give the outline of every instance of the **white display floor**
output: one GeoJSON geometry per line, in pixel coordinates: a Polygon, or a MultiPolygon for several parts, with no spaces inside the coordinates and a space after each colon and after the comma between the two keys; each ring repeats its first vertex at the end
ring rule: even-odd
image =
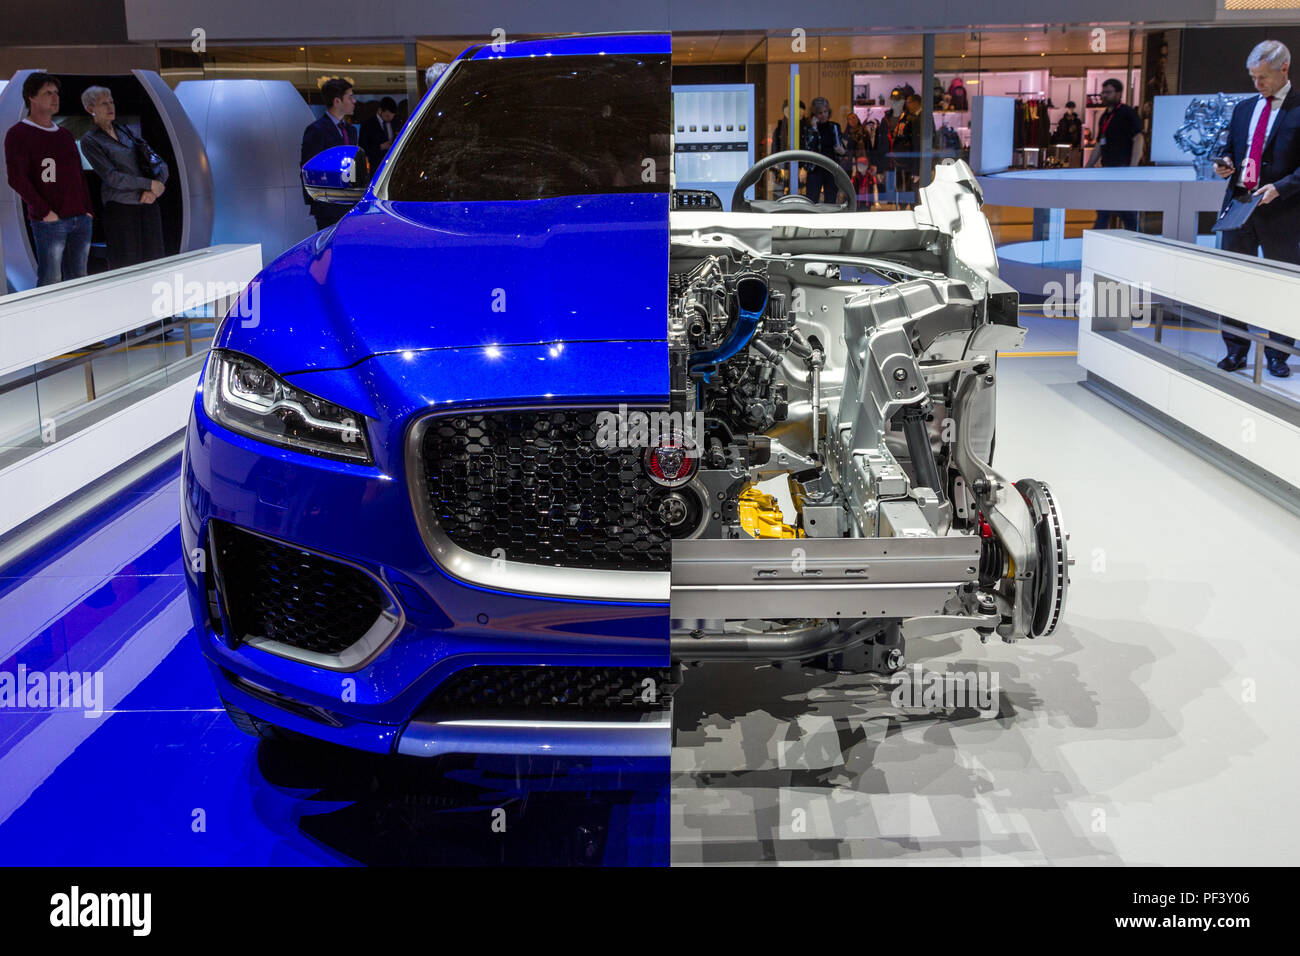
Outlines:
{"type": "MultiPolygon", "coordinates": [[[[900,710],[889,700],[893,686],[883,678],[713,665],[691,670],[675,704],[672,818],[672,863],[769,862],[1232,865],[1289,864],[1300,849],[1300,825],[1286,809],[1300,782],[1295,756],[1293,690],[1300,673],[1297,614],[1288,600],[1300,571],[1300,519],[1078,385],[1083,373],[1068,354],[1002,361],[996,466],[1009,476],[1048,480],[1060,502],[1076,561],[1065,619],[1054,635],[1041,641],[981,646],[974,632],[908,643],[908,662],[930,670],[982,672],[998,678],[998,715],[987,719],[969,710],[900,710]]],[[[1069,349],[1067,322],[1028,318],[1028,351],[1069,349]]]]}

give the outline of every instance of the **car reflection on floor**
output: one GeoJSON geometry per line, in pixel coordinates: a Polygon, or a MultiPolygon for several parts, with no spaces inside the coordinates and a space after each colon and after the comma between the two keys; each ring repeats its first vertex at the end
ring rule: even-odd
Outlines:
{"type": "Polygon", "coordinates": [[[348,752],[341,758],[337,749],[311,743],[297,749],[272,742],[260,745],[257,764],[268,784],[279,789],[311,791],[303,800],[297,825],[304,835],[358,862],[383,865],[651,865],[667,862],[667,759],[636,761],[583,761],[570,758],[518,758],[455,756],[426,760],[410,758],[390,759],[348,752]]]}

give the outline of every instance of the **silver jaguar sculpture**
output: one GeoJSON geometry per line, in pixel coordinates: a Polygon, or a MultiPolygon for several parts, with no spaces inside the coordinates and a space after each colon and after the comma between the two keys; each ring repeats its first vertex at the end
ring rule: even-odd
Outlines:
{"type": "Polygon", "coordinates": [[[1231,94],[1219,93],[1212,96],[1194,97],[1186,108],[1184,122],[1174,135],[1175,141],[1182,150],[1192,154],[1198,180],[1210,180],[1215,178],[1212,159],[1222,154],[1226,139],[1226,134],[1233,110],[1238,102],[1247,98],[1252,94],[1231,94]]]}

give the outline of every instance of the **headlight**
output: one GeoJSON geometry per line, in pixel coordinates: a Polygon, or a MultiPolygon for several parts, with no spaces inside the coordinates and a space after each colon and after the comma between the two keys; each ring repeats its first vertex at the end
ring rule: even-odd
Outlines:
{"type": "Polygon", "coordinates": [[[208,359],[204,388],[204,409],[212,420],[236,432],[270,443],[328,457],[370,463],[372,459],[362,421],[362,416],[289,385],[262,363],[236,352],[213,350],[208,359]]]}

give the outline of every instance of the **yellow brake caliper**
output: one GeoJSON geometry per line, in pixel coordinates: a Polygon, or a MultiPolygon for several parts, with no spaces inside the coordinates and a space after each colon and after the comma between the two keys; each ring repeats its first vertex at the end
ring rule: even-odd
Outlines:
{"type": "Polygon", "coordinates": [[[741,526],[751,536],[757,538],[794,538],[805,536],[801,530],[784,522],[784,516],[775,497],[761,492],[754,486],[750,486],[740,494],[738,502],[738,515],[741,526]]]}

